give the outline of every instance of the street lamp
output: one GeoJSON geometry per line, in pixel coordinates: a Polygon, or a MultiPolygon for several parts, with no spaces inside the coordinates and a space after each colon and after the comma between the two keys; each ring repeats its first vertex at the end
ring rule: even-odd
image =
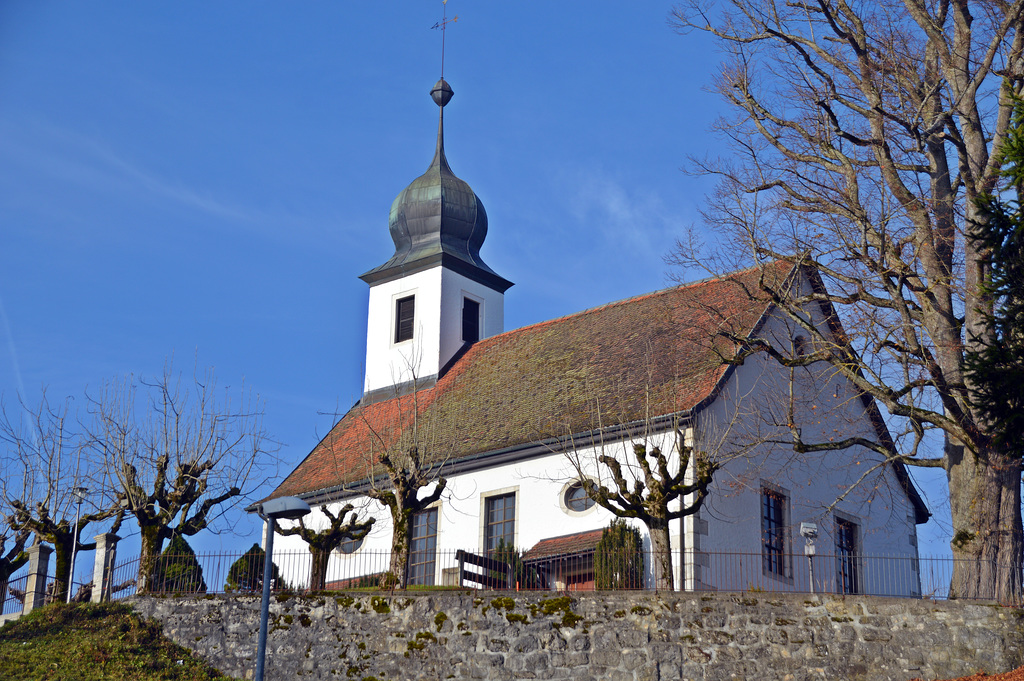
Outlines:
{"type": "Polygon", "coordinates": [[[808,558],[809,563],[810,591],[813,595],[815,592],[813,566],[813,558],[816,553],[816,549],[814,542],[818,535],[818,529],[815,523],[802,522],[800,526],[800,534],[805,538],[806,542],[804,549],[805,554],[808,558]]]}
{"type": "Polygon", "coordinates": [[[263,586],[255,681],[263,681],[265,656],[269,615],[270,583],[272,572],[273,558],[272,554],[276,520],[281,519],[295,520],[307,515],[311,509],[305,501],[296,497],[280,497],[266,502],[258,506],[255,511],[265,522],[265,533],[263,586]]]}
{"type": "Polygon", "coordinates": [[[72,489],[72,493],[75,498],[77,504],[76,519],[74,527],[72,531],[72,549],[68,579],[68,583],[66,603],[70,603],[72,597],[73,581],[76,553],[78,541],[80,516],[81,506],[85,499],[88,493],[87,487],[77,486],[72,489]]]}

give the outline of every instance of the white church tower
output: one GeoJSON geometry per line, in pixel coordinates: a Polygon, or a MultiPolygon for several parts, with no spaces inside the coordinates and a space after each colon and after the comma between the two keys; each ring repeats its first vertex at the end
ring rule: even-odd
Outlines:
{"type": "Polygon", "coordinates": [[[370,287],[363,403],[395,396],[409,389],[431,386],[457,356],[477,340],[503,332],[503,293],[513,284],[495,273],[482,261],[479,252],[487,233],[487,218],[483,205],[467,183],[453,175],[445,157],[443,143],[443,109],[454,93],[442,77],[431,91],[431,96],[441,109],[436,150],[429,168],[398,195],[390,210],[389,227],[396,253],[386,262],[360,276],[370,287]]]}

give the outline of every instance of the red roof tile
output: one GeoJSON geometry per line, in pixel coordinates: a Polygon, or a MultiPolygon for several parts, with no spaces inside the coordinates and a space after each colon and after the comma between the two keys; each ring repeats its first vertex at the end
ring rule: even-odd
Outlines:
{"type": "Polygon", "coordinates": [[[594,550],[602,537],[604,529],[597,530],[567,535],[541,540],[523,554],[523,559],[530,560],[572,554],[582,553],[594,550]]]}
{"type": "MultiPolygon", "coordinates": [[[[753,269],[665,290],[485,338],[473,345],[435,385],[412,394],[352,408],[271,496],[293,495],[346,487],[372,476],[379,453],[404,451],[415,442],[428,461],[453,461],[463,457],[692,409],[711,396],[727,368],[721,357],[731,357],[736,350],[718,331],[748,332],[758,324],[768,306],[757,285],[762,270],[753,269]]],[[[792,265],[778,261],[762,271],[775,287],[792,272],[792,265]]]]}

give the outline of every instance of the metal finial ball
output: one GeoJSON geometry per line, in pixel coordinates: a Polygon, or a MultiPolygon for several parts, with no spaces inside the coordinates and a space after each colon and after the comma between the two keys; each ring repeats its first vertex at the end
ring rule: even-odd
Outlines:
{"type": "Polygon", "coordinates": [[[442,78],[437,81],[430,94],[433,100],[438,106],[443,107],[450,101],[454,94],[452,89],[445,80],[442,78]]]}

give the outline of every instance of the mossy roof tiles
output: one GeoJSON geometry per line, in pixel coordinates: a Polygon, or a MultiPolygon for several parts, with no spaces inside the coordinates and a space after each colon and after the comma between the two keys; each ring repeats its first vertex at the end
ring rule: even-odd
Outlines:
{"type": "Polygon", "coordinates": [[[523,559],[532,560],[570,554],[577,554],[594,550],[603,536],[604,528],[590,531],[560,536],[541,540],[523,554],[523,559]]]}
{"type": "Polygon", "coordinates": [[[348,488],[380,472],[375,461],[382,451],[404,451],[416,443],[427,460],[453,462],[471,456],[692,409],[711,396],[728,368],[721,357],[731,357],[736,350],[720,331],[750,332],[764,316],[768,302],[759,294],[758,279],[762,274],[776,286],[793,272],[791,264],[780,263],[652,293],[500,334],[477,342],[432,386],[400,397],[353,407],[271,496],[296,495],[348,488]]]}

